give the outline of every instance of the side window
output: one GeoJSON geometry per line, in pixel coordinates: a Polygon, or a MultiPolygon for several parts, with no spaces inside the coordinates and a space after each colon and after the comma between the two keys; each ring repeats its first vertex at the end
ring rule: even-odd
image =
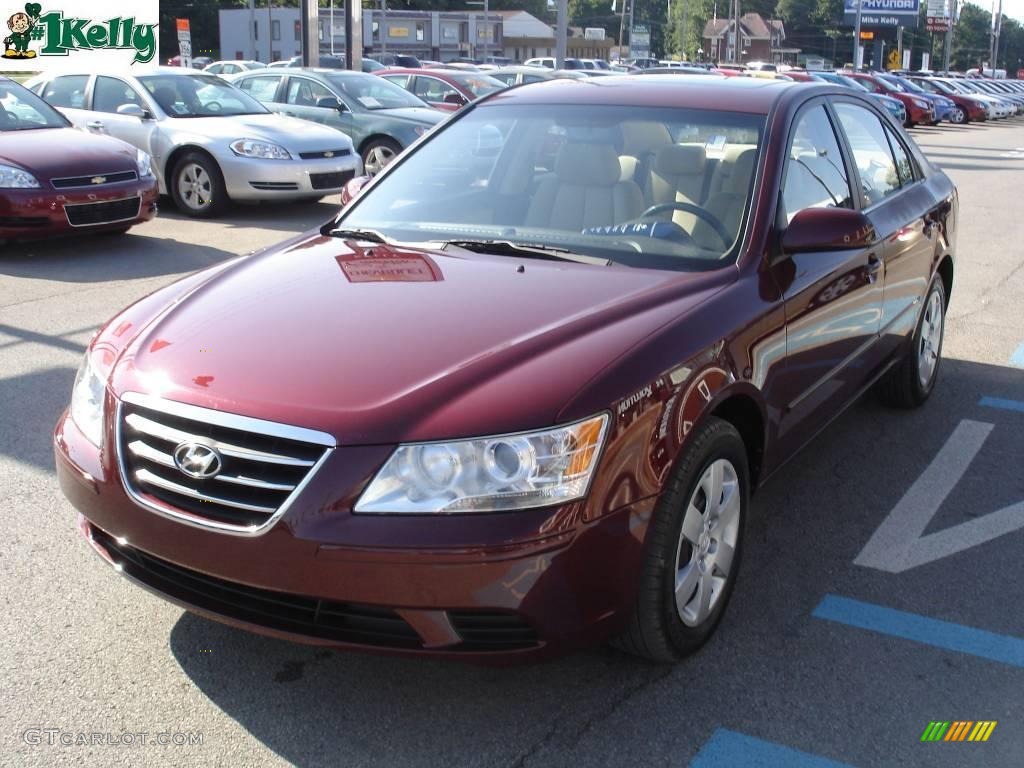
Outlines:
{"type": "Polygon", "coordinates": [[[99,75],[94,86],[93,103],[93,110],[108,113],[116,113],[119,107],[126,104],[134,104],[145,108],[145,104],[135,90],[119,79],[99,75]]]}
{"type": "Polygon", "coordinates": [[[783,188],[783,205],[787,223],[800,211],[806,208],[835,207],[852,208],[852,194],[841,151],[832,123],[824,106],[818,105],[803,112],[798,119],[789,150],[787,170],[783,188]]]}
{"type": "Polygon", "coordinates": [[[394,84],[407,90],[408,88],[410,77],[409,75],[396,75],[392,76],[388,76],[384,78],[394,84]]]}
{"type": "Polygon", "coordinates": [[[315,107],[320,98],[336,98],[330,90],[318,82],[304,78],[292,77],[288,83],[286,103],[297,106],[315,107]]]}
{"type": "Polygon", "coordinates": [[[840,122],[850,144],[862,184],[862,200],[865,207],[875,204],[900,189],[900,176],[883,125],[877,116],[868,109],[854,104],[841,102],[835,105],[840,122]]]}
{"type": "Polygon", "coordinates": [[[915,164],[906,148],[894,131],[886,126],[885,131],[895,158],[895,163],[897,172],[901,186],[906,186],[914,182],[915,178],[915,164]]]}
{"type": "Polygon", "coordinates": [[[280,76],[261,76],[247,79],[237,84],[240,89],[259,101],[264,102],[273,102],[280,82],[280,76]]]}
{"type": "Polygon", "coordinates": [[[85,109],[85,91],[89,75],[68,75],[56,77],[47,84],[42,96],[51,106],[80,109],[85,109]]]}
{"type": "Polygon", "coordinates": [[[420,76],[418,76],[415,83],[414,94],[418,96],[422,99],[429,102],[442,102],[446,95],[459,93],[453,87],[437,79],[420,76]]]}
{"type": "Polygon", "coordinates": [[[206,67],[204,71],[208,72],[212,74],[219,75],[226,71],[225,65],[217,63],[206,67]]]}

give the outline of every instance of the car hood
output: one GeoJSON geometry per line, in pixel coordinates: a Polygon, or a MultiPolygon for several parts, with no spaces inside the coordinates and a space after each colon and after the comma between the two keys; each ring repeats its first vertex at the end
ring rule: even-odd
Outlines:
{"type": "Polygon", "coordinates": [[[327,148],[351,148],[351,140],[339,130],[272,112],[264,114],[179,119],[168,118],[169,127],[179,134],[194,133],[210,138],[232,140],[243,138],[265,140],[278,144],[296,152],[321,150],[327,148]]]}
{"type": "Polygon", "coordinates": [[[376,110],[371,111],[371,114],[381,115],[406,121],[422,124],[434,125],[442,121],[447,116],[430,107],[405,107],[401,108],[395,108],[376,110]]]}
{"type": "Polygon", "coordinates": [[[735,268],[691,274],[472,254],[458,249],[447,252],[359,244],[315,234],[224,268],[151,320],[122,353],[110,383],[115,394],[134,391],[221,410],[331,432],[341,444],[360,445],[504,433],[551,425],[561,409],[600,371],[656,329],[693,308],[736,277],[735,268]]]}
{"type": "Polygon", "coordinates": [[[56,128],[3,132],[0,142],[0,161],[26,169],[41,181],[70,176],[87,176],[137,170],[137,152],[136,148],[120,140],[107,136],[96,135],[69,128],[56,128]]]}

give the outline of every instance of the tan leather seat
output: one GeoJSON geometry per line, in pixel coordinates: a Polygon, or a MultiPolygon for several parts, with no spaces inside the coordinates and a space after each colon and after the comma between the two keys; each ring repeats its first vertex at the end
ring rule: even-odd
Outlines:
{"type": "MultiPolygon", "coordinates": [[[[721,179],[720,191],[710,196],[702,207],[718,219],[734,241],[738,231],[743,210],[746,205],[753,174],[756,155],[756,149],[746,149],[737,155],[732,163],[720,163],[721,179]]],[[[700,247],[723,252],[733,243],[723,243],[721,239],[707,222],[698,218],[692,233],[700,247]]]]}
{"type": "Polygon", "coordinates": [[[664,123],[647,121],[626,121],[620,125],[623,141],[622,153],[619,157],[623,181],[634,181],[643,189],[649,169],[658,150],[673,143],[672,135],[664,123]]]}
{"type": "Polygon", "coordinates": [[[621,181],[619,158],[615,150],[609,144],[568,143],[560,151],[555,163],[554,173],[545,177],[540,183],[530,202],[525,222],[525,226],[578,231],[591,227],[606,226],[625,222],[638,217],[642,210],[643,202],[639,188],[633,181],[621,181]]]}
{"type": "MultiPolygon", "coordinates": [[[[679,202],[697,205],[701,204],[705,182],[706,160],[705,148],[700,145],[674,145],[665,146],[657,152],[652,167],[647,187],[644,191],[645,205],[650,206],[675,202],[679,202]]],[[[696,220],[693,214],[677,210],[662,213],[659,218],[673,221],[688,232],[692,232],[696,220]]]]}

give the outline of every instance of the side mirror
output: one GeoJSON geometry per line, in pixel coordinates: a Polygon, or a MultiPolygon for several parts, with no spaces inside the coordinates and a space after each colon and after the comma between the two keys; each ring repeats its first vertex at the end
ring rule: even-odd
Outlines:
{"type": "Polygon", "coordinates": [[[131,103],[121,104],[117,109],[117,114],[144,119],[150,118],[149,112],[137,104],[131,103]]]}
{"type": "Polygon", "coordinates": [[[806,252],[866,248],[877,242],[877,233],[871,221],[862,212],[844,208],[807,208],[797,213],[782,234],[781,244],[782,251],[786,254],[806,252]]]}
{"type": "Polygon", "coordinates": [[[467,103],[467,100],[461,94],[455,93],[448,93],[443,98],[443,103],[461,106],[467,103]]]}
{"type": "Polygon", "coordinates": [[[342,206],[346,206],[359,195],[367,183],[371,180],[370,176],[363,175],[354,178],[347,182],[343,188],[341,194],[341,200],[342,206]]]}
{"type": "Polygon", "coordinates": [[[346,109],[336,97],[322,97],[317,100],[316,105],[318,108],[334,110],[341,112],[347,111],[346,109]]]}

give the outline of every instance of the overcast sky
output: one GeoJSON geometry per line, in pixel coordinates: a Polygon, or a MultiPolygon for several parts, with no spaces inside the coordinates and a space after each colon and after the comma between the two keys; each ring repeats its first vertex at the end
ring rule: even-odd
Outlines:
{"type": "MultiPolygon", "coordinates": [[[[1024,24],[1024,0],[1003,0],[1003,12],[1006,16],[1011,17],[1024,24]]],[[[992,0],[968,0],[987,10],[991,10],[993,6],[992,0]]],[[[995,0],[995,5],[998,9],[998,0],[995,0]]]]}

